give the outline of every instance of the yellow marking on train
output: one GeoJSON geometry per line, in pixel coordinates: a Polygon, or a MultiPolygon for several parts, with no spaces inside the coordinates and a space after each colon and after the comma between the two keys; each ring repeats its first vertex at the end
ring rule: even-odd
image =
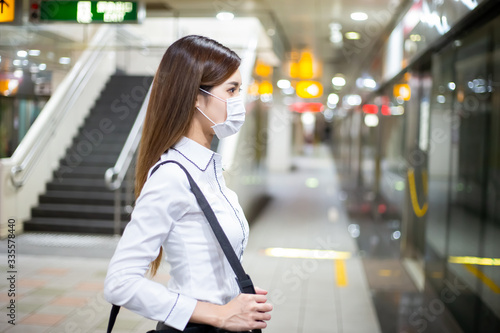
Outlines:
{"type": "Polygon", "coordinates": [[[465,264],[464,267],[475,276],[479,279],[494,292],[498,294],[500,294],[500,287],[492,280],[481,271],[475,266],[470,264],[465,264]]]}
{"type": "Polygon", "coordinates": [[[487,258],[468,256],[450,256],[447,261],[451,263],[462,264],[484,265],[487,266],[500,266],[500,258],[487,258]]]}
{"type": "Polygon", "coordinates": [[[333,262],[335,262],[335,267],[337,286],[340,287],[346,287],[348,284],[347,271],[346,273],[345,261],[342,259],[337,259],[333,262]]]}

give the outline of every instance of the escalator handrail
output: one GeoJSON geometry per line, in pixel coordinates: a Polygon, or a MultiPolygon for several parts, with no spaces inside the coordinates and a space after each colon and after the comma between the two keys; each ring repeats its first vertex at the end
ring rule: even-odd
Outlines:
{"type": "MultiPolygon", "coordinates": [[[[43,110],[47,116],[43,118],[43,111],[37,120],[42,121],[46,124],[31,145],[28,143],[24,145],[21,143],[14,152],[10,159],[17,162],[12,166],[10,173],[10,178],[13,185],[17,189],[23,186],[39,160],[39,157],[46,147],[50,139],[57,129],[60,122],[70,111],[97,67],[95,64],[103,53],[108,41],[112,36],[109,32],[110,28],[106,26],[102,26],[89,44],[89,47],[68,74],[59,87],[64,89],[57,89],[45,106],[43,110]],[[22,177],[18,179],[17,175],[23,171],[22,177]]],[[[25,137],[29,136],[29,130],[25,137]]]]}
{"type": "Polygon", "coordinates": [[[117,160],[114,166],[106,170],[104,177],[106,185],[110,190],[115,190],[120,189],[127,172],[133,159],[141,138],[143,122],[145,118],[151,92],[152,83],[149,88],[146,96],[134,123],[117,160]]]}

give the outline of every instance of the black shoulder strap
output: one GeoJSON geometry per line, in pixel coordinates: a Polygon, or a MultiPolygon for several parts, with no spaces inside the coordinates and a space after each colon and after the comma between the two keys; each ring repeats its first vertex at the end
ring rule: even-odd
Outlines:
{"type": "MultiPolygon", "coordinates": [[[[156,165],[153,169],[150,176],[162,165],[169,163],[175,163],[184,171],[188,179],[192,191],[195,196],[197,201],[208,221],[218,241],[228,261],[235,273],[237,282],[242,293],[254,294],[256,293],[252,282],[249,276],[245,272],[236,254],[223,230],[218,221],[212,209],[207,200],[198,186],[184,166],[177,161],[167,160],[156,165]]],[[[108,325],[107,333],[111,333],[113,327],[120,307],[113,304],[108,325]]],[[[261,329],[251,331],[255,333],[260,333],[261,329]]]]}
{"type": "Polygon", "coordinates": [[[221,247],[237,278],[238,284],[242,293],[256,294],[254,288],[249,276],[245,272],[236,254],[218,221],[209,203],[192,177],[182,164],[176,161],[168,160],[169,161],[164,161],[159,164],[152,170],[151,175],[162,165],[168,163],[175,163],[184,171],[188,179],[192,191],[195,196],[197,201],[206,217],[221,247]]]}

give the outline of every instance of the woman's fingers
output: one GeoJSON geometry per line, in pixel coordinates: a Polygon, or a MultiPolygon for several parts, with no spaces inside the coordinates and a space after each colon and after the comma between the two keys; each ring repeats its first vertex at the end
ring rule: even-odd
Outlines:
{"type": "Polygon", "coordinates": [[[265,290],[258,287],[255,287],[256,294],[265,295],[269,294],[267,293],[269,292],[265,290]]]}

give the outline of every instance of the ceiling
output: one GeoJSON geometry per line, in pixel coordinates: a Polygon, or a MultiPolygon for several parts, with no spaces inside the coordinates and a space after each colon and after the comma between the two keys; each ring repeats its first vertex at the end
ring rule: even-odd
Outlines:
{"type": "MultiPolygon", "coordinates": [[[[400,5],[403,0],[264,0],[146,0],[147,15],[155,15],[155,11],[160,12],[167,10],[180,17],[213,17],[220,11],[229,11],[234,13],[236,17],[254,16],[259,18],[265,29],[273,39],[275,52],[283,61],[290,60],[290,51],[302,50],[307,49],[312,50],[315,59],[321,63],[323,70],[321,80],[325,86],[336,73],[343,73],[348,79],[348,85],[361,75],[360,70],[369,60],[377,41],[382,34],[386,34],[385,29],[397,12],[400,5]],[[330,41],[331,24],[341,24],[340,32],[344,37],[342,43],[335,45],[330,41]],[[364,21],[353,21],[350,16],[353,12],[363,12],[368,15],[368,19],[364,21]],[[345,37],[345,32],[359,32],[361,39],[348,41],[345,37]]],[[[283,75],[286,76],[286,71],[283,67],[283,75]]]]}
{"type": "MultiPolygon", "coordinates": [[[[213,19],[219,11],[230,11],[237,17],[257,17],[263,26],[262,32],[270,42],[259,46],[267,49],[260,52],[275,55],[266,59],[278,59],[282,62],[280,78],[288,78],[288,62],[291,57],[292,51],[311,50],[316,62],[321,65],[322,71],[315,79],[321,81],[327,94],[332,91],[331,78],[340,72],[347,78],[347,85],[340,93],[348,92],[357,78],[363,75],[362,70],[368,68],[377,46],[376,42],[383,35],[387,35],[386,28],[393,18],[399,12],[400,2],[406,3],[412,0],[143,0],[146,5],[147,18],[179,17],[186,18],[210,18],[212,23],[207,23],[203,20],[197,20],[196,26],[204,32],[214,28],[213,19]],[[330,41],[332,24],[338,24],[342,27],[338,32],[344,37],[341,44],[334,44],[330,41]],[[361,22],[350,19],[351,12],[365,12],[368,16],[367,20],[361,22]],[[345,32],[358,32],[362,38],[354,41],[345,39],[345,32]]],[[[74,56],[74,52],[84,47],[95,26],[67,25],[63,30],[58,25],[47,25],[16,27],[2,27],[0,34],[0,56],[8,56],[7,50],[11,53],[10,57],[14,57],[19,47],[28,47],[23,44],[37,44],[42,53],[38,60],[49,63],[52,59],[42,59],[45,54],[50,55],[54,52],[53,66],[58,66],[57,59],[61,56],[74,56]]],[[[245,26],[238,26],[239,22],[235,19],[233,24],[216,24],[217,35],[225,34],[224,40],[244,40],[249,34],[244,32],[245,26]]],[[[166,33],[155,34],[148,33],[142,36],[144,41],[149,40],[152,45],[158,44],[157,40],[165,40],[166,33]]],[[[137,47],[142,47],[140,43],[135,43],[137,47]]],[[[276,61],[272,61],[272,65],[276,65],[276,61]]]]}

